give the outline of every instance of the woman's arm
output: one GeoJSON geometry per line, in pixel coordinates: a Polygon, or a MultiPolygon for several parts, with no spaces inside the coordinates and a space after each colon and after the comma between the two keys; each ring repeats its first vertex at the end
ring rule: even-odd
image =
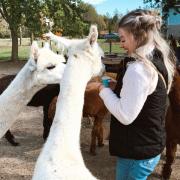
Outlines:
{"type": "Polygon", "coordinates": [[[146,66],[143,63],[137,62],[134,63],[130,64],[127,69],[123,79],[123,85],[120,94],[120,98],[118,98],[116,94],[109,88],[103,88],[100,92],[100,96],[103,100],[107,108],[122,124],[127,125],[131,124],[136,118],[140,112],[146,100],[148,95],[152,93],[155,89],[157,84],[158,78],[157,72],[155,77],[152,81],[152,77],[150,73],[146,70],[146,66]]]}

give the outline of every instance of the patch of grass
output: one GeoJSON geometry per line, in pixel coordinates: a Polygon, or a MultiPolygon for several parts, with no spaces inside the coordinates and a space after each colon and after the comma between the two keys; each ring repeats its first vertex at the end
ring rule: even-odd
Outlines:
{"type": "Polygon", "coordinates": [[[20,60],[27,60],[29,58],[30,50],[30,46],[21,46],[20,45],[19,50],[18,56],[20,60]]]}
{"type": "Polygon", "coordinates": [[[11,48],[6,46],[5,47],[1,47],[0,50],[0,60],[9,60],[10,58],[11,48]]]}
{"type": "MultiPolygon", "coordinates": [[[[108,41],[107,43],[106,40],[102,39],[98,39],[98,42],[101,47],[105,53],[109,53],[110,49],[110,45],[108,41]]],[[[119,54],[124,53],[124,50],[121,48],[120,47],[119,42],[113,42],[112,45],[112,51],[111,49],[112,53],[118,53],[119,54]]]]}
{"type": "MultiPolygon", "coordinates": [[[[0,48],[0,61],[4,61],[12,59],[11,58],[11,49],[10,40],[7,41],[7,40],[3,42],[1,39],[0,48]]],[[[30,47],[26,41],[28,40],[26,39],[25,38],[24,43],[26,42],[26,45],[20,46],[19,47],[19,53],[18,51],[19,60],[27,60],[29,58],[30,48],[30,47]]],[[[101,47],[105,53],[109,53],[109,44],[107,41],[106,43],[104,39],[99,39],[98,42],[101,47]]],[[[112,53],[116,53],[120,54],[124,52],[122,48],[119,47],[119,43],[112,43],[112,53]]],[[[53,42],[51,43],[54,51],[56,51],[57,48],[56,48],[54,43],[53,42]]],[[[38,42],[40,48],[42,45],[42,41],[41,41],[38,42]]]]}
{"type": "MultiPolygon", "coordinates": [[[[4,61],[12,59],[11,58],[11,46],[1,46],[0,49],[0,61],[4,61]]],[[[30,47],[28,46],[19,46],[19,51],[18,56],[19,54],[19,60],[27,60],[29,56],[29,51],[30,47]]]]}

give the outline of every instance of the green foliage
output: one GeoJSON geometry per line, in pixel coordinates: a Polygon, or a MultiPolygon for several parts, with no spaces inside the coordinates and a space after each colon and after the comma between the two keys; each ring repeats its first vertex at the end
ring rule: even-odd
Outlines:
{"type": "Polygon", "coordinates": [[[104,16],[105,21],[107,25],[107,30],[108,28],[109,33],[114,32],[118,31],[117,30],[117,27],[119,19],[121,15],[122,14],[118,14],[116,11],[113,17],[112,17],[108,14],[105,15],[107,16],[104,16]]]}
{"type": "Polygon", "coordinates": [[[82,36],[86,30],[87,24],[87,23],[83,21],[83,13],[86,11],[80,6],[81,2],[82,1],[76,0],[46,0],[46,10],[45,15],[49,18],[54,22],[53,29],[54,31],[58,30],[62,30],[63,34],[63,35],[74,36],[78,35],[82,36]]]}
{"type": "Polygon", "coordinates": [[[103,30],[107,28],[105,23],[104,18],[102,15],[98,15],[98,13],[97,13],[95,8],[92,5],[85,3],[82,2],[80,5],[81,9],[84,9],[85,11],[85,13],[83,13],[83,20],[89,24],[96,24],[98,25],[98,29],[99,31],[103,30]]]}
{"type": "Polygon", "coordinates": [[[157,8],[161,8],[163,13],[163,17],[165,20],[168,16],[169,9],[173,8],[174,9],[179,13],[180,13],[180,11],[175,5],[179,3],[179,0],[144,0],[144,3],[149,4],[150,7],[157,8]]]}
{"type": "Polygon", "coordinates": [[[63,35],[67,36],[71,36],[73,37],[78,35],[81,36],[88,33],[89,25],[93,23],[97,24],[99,31],[109,29],[115,31],[115,24],[117,24],[117,19],[118,17],[117,12],[113,17],[103,16],[98,14],[93,6],[89,4],[85,3],[80,0],[0,0],[0,12],[9,25],[11,29],[18,31],[20,26],[23,27],[27,27],[29,34],[33,33],[35,37],[39,37],[43,33],[49,31],[50,28],[47,25],[44,20],[45,17],[54,23],[51,30],[55,32],[56,31],[62,31],[63,35]]]}
{"type": "Polygon", "coordinates": [[[20,0],[12,1],[14,0],[1,0],[0,3],[0,12],[2,16],[6,21],[9,25],[10,29],[18,29],[21,23],[22,18],[23,8],[22,1],[20,0]]]}
{"type": "Polygon", "coordinates": [[[44,6],[42,2],[42,1],[37,0],[33,0],[29,1],[30,0],[24,0],[23,3],[23,20],[22,24],[26,27],[28,28],[29,32],[34,34],[36,36],[40,36],[38,35],[42,34],[43,27],[41,14],[41,10],[42,10],[44,6]]]}
{"type": "Polygon", "coordinates": [[[26,26],[32,32],[36,32],[40,31],[41,27],[40,14],[42,7],[42,1],[38,0],[1,0],[0,3],[0,12],[2,16],[6,21],[9,25],[10,29],[15,31],[18,32],[20,26],[26,26]]]}
{"type": "MultiPolygon", "coordinates": [[[[69,36],[73,37],[78,36],[83,37],[81,36],[87,35],[89,28],[90,24],[94,23],[98,24],[98,29],[101,30],[107,29],[108,26],[114,28],[113,22],[115,25],[114,16],[112,19],[112,23],[108,24],[105,21],[106,18],[104,16],[98,15],[94,7],[90,5],[84,3],[80,0],[0,0],[0,13],[5,21],[8,23],[11,32],[12,40],[12,59],[16,60],[18,58],[17,53],[18,55],[18,42],[17,38],[19,34],[19,29],[28,29],[29,35],[36,36],[34,37],[39,37],[42,33],[46,32],[50,29],[45,22],[43,18],[47,18],[54,23],[51,30],[54,31],[62,31],[63,36],[69,36]]],[[[108,19],[108,23],[110,22],[108,19]]]]}
{"type": "Polygon", "coordinates": [[[1,17],[1,14],[0,17],[0,38],[9,38],[10,34],[8,26],[4,19],[1,17]]]}
{"type": "Polygon", "coordinates": [[[82,36],[86,30],[88,24],[84,22],[82,18],[85,11],[80,7],[81,1],[77,0],[29,0],[0,0],[0,12],[9,25],[11,29],[18,31],[20,26],[24,26],[28,28],[29,32],[34,34],[35,36],[39,36],[43,33],[49,30],[49,29],[45,23],[43,18],[47,17],[48,18],[53,21],[54,24],[53,29],[54,31],[58,30],[62,30],[64,35],[69,35],[74,36],[78,34],[82,36]]]}

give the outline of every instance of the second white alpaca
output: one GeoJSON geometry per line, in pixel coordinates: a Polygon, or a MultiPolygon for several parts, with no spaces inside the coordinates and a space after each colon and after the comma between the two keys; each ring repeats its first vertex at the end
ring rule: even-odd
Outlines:
{"type": "Polygon", "coordinates": [[[59,83],[60,80],[64,71],[65,65],[61,62],[65,62],[64,56],[56,54],[50,50],[45,48],[39,49],[37,44],[38,43],[34,42],[31,47],[31,51],[29,59],[25,65],[17,75],[15,78],[7,88],[0,96],[0,139],[12,125],[16,120],[19,114],[22,110],[27,104],[35,93],[48,84],[59,83]]]}
{"type": "MultiPolygon", "coordinates": [[[[70,41],[63,38],[63,42],[67,44],[70,42],[71,45],[68,45],[69,49],[69,55],[68,62],[61,81],[61,89],[60,94],[58,98],[54,120],[51,128],[49,136],[45,145],[38,159],[36,164],[34,173],[33,180],[97,180],[86,167],[84,163],[80,148],[80,136],[81,122],[82,112],[84,100],[84,94],[87,82],[89,81],[92,76],[96,76],[103,70],[103,66],[101,61],[102,51],[97,44],[97,40],[98,32],[96,26],[92,26],[89,35],[87,39],[80,40],[76,40],[71,43],[70,41]]],[[[61,43],[61,38],[59,40],[61,43]]]]}

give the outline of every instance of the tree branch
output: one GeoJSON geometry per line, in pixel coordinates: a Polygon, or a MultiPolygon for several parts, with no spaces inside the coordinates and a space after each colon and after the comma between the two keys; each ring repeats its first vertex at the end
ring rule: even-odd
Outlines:
{"type": "Polygon", "coordinates": [[[0,8],[0,12],[2,16],[9,25],[10,21],[8,13],[4,4],[4,2],[1,3],[2,8],[0,8]]]}
{"type": "Polygon", "coordinates": [[[5,19],[6,22],[6,18],[4,14],[2,9],[0,7],[0,14],[2,15],[3,19],[5,19]]]}

